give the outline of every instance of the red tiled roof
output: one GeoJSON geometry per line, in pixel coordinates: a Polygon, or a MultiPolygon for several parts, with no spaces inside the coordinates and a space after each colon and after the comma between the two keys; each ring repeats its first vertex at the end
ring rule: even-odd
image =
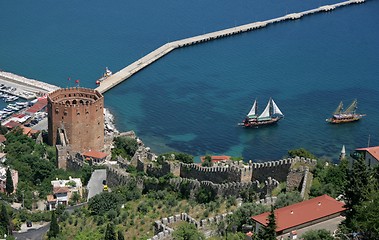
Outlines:
{"type": "Polygon", "coordinates": [[[40,99],[32,106],[28,109],[27,108],[26,112],[31,113],[35,113],[39,111],[44,108],[47,104],[47,100],[45,97],[44,99],[40,99]]]}
{"type": "MultiPolygon", "coordinates": [[[[211,161],[213,162],[217,162],[221,161],[230,160],[230,156],[227,156],[223,155],[221,156],[211,156],[211,161]]],[[[205,157],[206,156],[202,156],[201,159],[202,163],[204,161],[205,157]]]]}
{"type": "Polygon", "coordinates": [[[57,187],[53,189],[53,193],[55,194],[60,193],[65,193],[69,192],[69,188],[67,187],[57,187]]]}
{"type": "MultiPolygon", "coordinates": [[[[274,211],[276,219],[277,228],[276,231],[278,232],[310,222],[328,216],[345,211],[344,203],[338,201],[327,195],[323,195],[318,197],[305,201],[281,208],[277,209],[274,211]]],[[[267,219],[270,212],[267,212],[262,214],[252,217],[253,220],[267,227],[267,219]]]]}
{"type": "Polygon", "coordinates": [[[2,143],[6,141],[7,140],[5,136],[1,134],[0,135],[0,143],[2,143]]]}
{"type": "Polygon", "coordinates": [[[101,159],[105,158],[108,154],[104,153],[105,152],[93,151],[90,151],[83,153],[83,156],[92,158],[101,159]]]}
{"type": "Polygon", "coordinates": [[[30,127],[26,127],[22,125],[20,126],[23,130],[23,134],[28,135],[31,131],[32,129],[30,127]]]}
{"type": "Polygon", "coordinates": [[[379,161],[379,146],[374,146],[376,147],[359,148],[355,150],[358,151],[366,151],[370,153],[375,159],[379,161]]]}
{"type": "Polygon", "coordinates": [[[56,200],[57,199],[53,196],[55,195],[47,195],[47,201],[50,202],[55,202],[56,200]]]}
{"type": "Polygon", "coordinates": [[[3,126],[5,126],[10,129],[14,128],[21,125],[19,122],[16,122],[12,120],[10,121],[3,126]]]}

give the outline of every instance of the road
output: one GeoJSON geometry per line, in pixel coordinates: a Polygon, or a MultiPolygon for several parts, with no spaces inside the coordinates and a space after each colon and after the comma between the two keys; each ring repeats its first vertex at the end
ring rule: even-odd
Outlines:
{"type": "Polygon", "coordinates": [[[102,192],[103,190],[103,180],[106,180],[106,169],[98,169],[93,172],[89,181],[87,185],[88,192],[88,196],[87,201],[94,196],[102,192]]]}
{"type": "Polygon", "coordinates": [[[13,236],[18,240],[42,240],[44,235],[45,234],[46,234],[49,229],[50,225],[50,223],[49,222],[46,226],[36,229],[29,229],[28,231],[20,233],[16,232],[13,233],[13,236]]]}

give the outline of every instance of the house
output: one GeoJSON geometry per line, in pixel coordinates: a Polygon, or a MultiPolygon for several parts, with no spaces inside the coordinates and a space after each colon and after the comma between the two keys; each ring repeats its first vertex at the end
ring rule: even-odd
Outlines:
{"type": "Polygon", "coordinates": [[[89,151],[82,154],[84,159],[87,161],[90,161],[95,164],[103,163],[108,155],[109,154],[105,154],[107,153],[91,150],[93,151],[89,151]]]}
{"type": "MultiPolygon", "coordinates": [[[[0,192],[5,193],[6,191],[6,172],[8,167],[2,166],[0,166],[0,192]]],[[[13,184],[14,189],[13,193],[16,192],[18,183],[18,171],[11,169],[11,172],[13,184]]]]}
{"type": "MultiPolygon", "coordinates": [[[[298,203],[294,204],[281,208],[275,210],[274,213],[276,218],[277,230],[276,228],[277,235],[282,235],[288,233],[294,236],[293,231],[297,231],[303,228],[314,225],[321,222],[339,217],[345,210],[344,203],[336,200],[331,197],[327,195],[323,195],[318,197],[298,203]]],[[[267,226],[267,222],[268,216],[271,212],[266,212],[259,215],[251,217],[255,225],[255,232],[257,233],[262,227],[267,226]]]]}
{"type": "Polygon", "coordinates": [[[4,142],[7,140],[5,136],[1,134],[0,135],[0,144],[4,145],[4,142]]]}
{"type": "Polygon", "coordinates": [[[356,159],[356,160],[360,158],[364,158],[367,166],[372,167],[374,167],[379,164],[379,146],[374,146],[376,147],[357,148],[354,152],[350,154],[352,158],[356,159]]]}
{"type": "MultiPolygon", "coordinates": [[[[231,156],[228,156],[223,155],[219,156],[211,156],[211,160],[214,164],[215,163],[223,161],[227,161],[230,160],[231,156]]],[[[203,156],[200,158],[202,163],[203,161],[204,163],[205,157],[205,156],[203,156]]]]}
{"type": "Polygon", "coordinates": [[[58,205],[59,204],[68,205],[70,200],[74,194],[76,192],[81,198],[83,195],[83,188],[82,183],[80,178],[72,178],[70,176],[68,180],[60,180],[58,179],[51,181],[52,186],[53,190],[53,194],[47,196],[47,206],[48,210],[54,210],[58,205]]]}
{"type": "Polygon", "coordinates": [[[0,152],[0,163],[4,163],[6,160],[6,155],[8,154],[0,152]]]}

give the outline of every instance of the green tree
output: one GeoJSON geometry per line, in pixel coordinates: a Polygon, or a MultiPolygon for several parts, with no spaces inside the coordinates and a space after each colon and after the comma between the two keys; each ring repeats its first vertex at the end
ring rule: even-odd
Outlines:
{"type": "Polygon", "coordinates": [[[105,235],[104,240],[116,240],[116,235],[113,223],[108,223],[105,233],[105,235]]]}
{"type": "Polygon", "coordinates": [[[196,195],[196,201],[199,203],[207,203],[215,200],[216,196],[216,192],[212,189],[201,186],[196,195]]]}
{"type": "Polygon", "coordinates": [[[280,193],[277,197],[277,199],[275,203],[275,207],[278,208],[279,208],[291,205],[292,204],[297,203],[302,201],[302,198],[299,192],[295,191],[292,192],[282,193],[280,193]]]}
{"type": "Polygon", "coordinates": [[[6,171],[6,191],[8,195],[12,194],[14,190],[13,180],[12,178],[12,174],[10,168],[8,167],[6,171]]]}
{"type": "Polygon", "coordinates": [[[358,205],[354,206],[355,214],[352,225],[361,232],[366,239],[379,239],[379,207],[378,209],[379,203],[379,191],[377,190],[372,192],[367,200],[358,205]]]}
{"type": "Polygon", "coordinates": [[[288,156],[293,158],[294,157],[298,156],[299,157],[309,158],[312,159],[316,159],[316,157],[311,153],[305,149],[303,148],[300,148],[298,149],[289,150],[288,152],[288,156]]]}
{"type": "Polygon", "coordinates": [[[358,158],[360,159],[354,161],[353,166],[350,172],[348,183],[346,186],[345,195],[345,203],[348,210],[346,213],[346,219],[345,224],[347,228],[353,231],[357,231],[359,230],[356,224],[356,219],[357,208],[359,208],[360,204],[368,200],[372,189],[370,178],[369,172],[363,158],[358,158]]]}
{"type": "Polygon", "coordinates": [[[49,239],[52,238],[53,238],[57,237],[60,231],[56,216],[55,211],[52,211],[50,227],[48,234],[49,239]]]}
{"type": "Polygon", "coordinates": [[[0,224],[0,234],[2,231],[2,234],[7,234],[7,236],[10,232],[10,220],[8,212],[4,203],[2,203],[1,206],[0,224]]]}
{"type": "Polygon", "coordinates": [[[210,155],[208,155],[204,157],[204,161],[202,162],[202,166],[207,167],[211,167],[212,165],[212,159],[210,155]]]}
{"type": "Polygon", "coordinates": [[[227,220],[228,230],[230,232],[235,230],[236,229],[240,231],[242,230],[242,226],[243,224],[247,224],[252,225],[253,223],[251,217],[260,214],[269,210],[265,205],[253,203],[244,203],[232,214],[227,216],[227,220]]]}
{"type": "Polygon", "coordinates": [[[271,210],[269,215],[268,216],[268,220],[267,225],[264,229],[264,239],[267,240],[276,240],[276,230],[277,226],[276,223],[276,219],[275,215],[274,208],[275,207],[271,206],[271,210]]]}
{"type": "Polygon", "coordinates": [[[104,192],[102,193],[97,195],[91,198],[88,203],[88,208],[93,215],[101,215],[112,209],[119,209],[121,200],[120,196],[116,193],[112,192],[104,192]]]}
{"type": "Polygon", "coordinates": [[[117,240],[125,240],[124,235],[122,231],[123,230],[118,230],[117,236],[117,240]]]}
{"type": "Polygon", "coordinates": [[[116,148],[112,149],[112,158],[114,158],[119,155],[120,155],[125,158],[129,158],[133,157],[138,148],[138,144],[136,139],[128,137],[122,136],[120,137],[118,137],[114,138],[114,143],[115,147],[116,148]]]}
{"type": "Polygon", "coordinates": [[[330,232],[324,229],[320,229],[318,230],[311,230],[304,233],[301,237],[305,240],[332,240],[335,238],[331,236],[330,232]]]}
{"type": "Polygon", "coordinates": [[[174,232],[173,235],[174,240],[201,240],[205,239],[205,238],[204,234],[198,231],[194,225],[186,222],[182,222],[174,232]]]}

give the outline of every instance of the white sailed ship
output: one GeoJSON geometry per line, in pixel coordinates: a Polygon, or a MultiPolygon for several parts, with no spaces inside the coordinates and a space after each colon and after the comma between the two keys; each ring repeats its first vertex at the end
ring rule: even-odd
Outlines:
{"type": "Polygon", "coordinates": [[[251,109],[249,112],[241,125],[242,125],[246,127],[256,127],[269,125],[277,123],[277,122],[285,116],[283,114],[276,104],[272,98],[270,98],[263,112],[259,115],[258,114],[257,100],[255,100],[251,109]]]}

